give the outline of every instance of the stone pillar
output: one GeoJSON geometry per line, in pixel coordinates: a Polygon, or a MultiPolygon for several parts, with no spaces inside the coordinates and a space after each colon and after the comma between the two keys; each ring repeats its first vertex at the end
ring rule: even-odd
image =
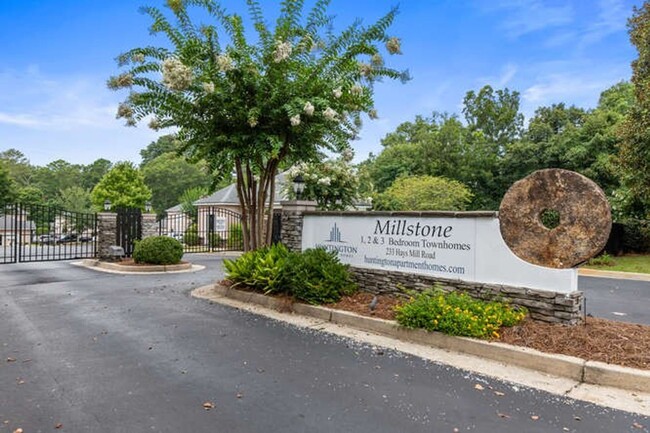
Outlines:
{"type": "Polygon", "coordinates": [[[97,255],[100,260],[108,260],[112,259],[110,252],[110,247],[116,245],[117,231],[117,214],[112,212],[102,212],[97,214],[97,232],[96,237],[97,255]]]}
{"type": "Polygon", "coordinates": [[[302,241],[303,213],[316,210],[317,203],[312,201],[299,201],[287,201],[281,202],[282,210],[281,235],[281,242],[291,251],[300,252],[302,249],[302,241]]]}
{"type": "Polygon", "coordinates": [[[157,221],[156,214],[152,213],[142,213],[142,239],[150,237],[159,235],[159,225],[157,221]]]}

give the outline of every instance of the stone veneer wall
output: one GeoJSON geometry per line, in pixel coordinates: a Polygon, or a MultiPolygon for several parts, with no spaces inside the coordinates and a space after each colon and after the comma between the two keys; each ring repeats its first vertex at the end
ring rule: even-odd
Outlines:
{"type": "Polygon", "coordinates": [[[99,259],[110,259],[111,257],[109,253],[111,246],[116,244],[117,232],[117,213],[108,212],[97,213],[97,235],[96,239],[97,255],[99,259]]]}
{"type": "Polygon", "coordinates": [[[303,217],[304,212],[316,210],[316,202],[296,201],[291,202],[282,202],[281,229],[281,241],[290,251],[299,252],[302,250],[302,239],[303,217]]]}
{"type": "Polygon", "coordinates": [[[545,322],[575,324],[581,321],[582,313],[583,292],[576,291],[568,294],[501,285],[477,283],[426,276],[401,272],[351,267],[350,271],[359,289],[376,294],[392,294],[405,295],[405,290],[423,291],[438,283],[445,290],[449,291],[456,290],[464,292],[473,297],[489,301],[495,299],[508,301],[515,305],[525,306],[529,311],[531,318],[545,322]]]}
{"type": "Polygon", "coordinates": [[[156,219],[156,214],[146,213],[142,215],[142,239],[146,238],[159,235],[159,225],[156,219]]]}
{"type": "MultiPolygon", "coordinates": [[[[405,295],[406,290],[423,291],[438,283],[446,290],[457,290],[462,291],[475,298],[486,300],[505,300],[527,308],[531,317],[536,320],[553,323],[577,324],[582,320],[583,312],[582,308],[584,297],[583,292],[562,293],[493,284],[476,283],[394,271],[351,267],[350,272],[361,290],[377,294],[382,293],[405,295]]],[[[302,238],[303,218],[306,213],[322,215],[322,212],[312,212],[308,210],[283,207],[282,218],[282,243],[289,249],[293,251],[302,251],[302,238]]],[[[345,213],[337,212],[344,218],[345,213]]]]}

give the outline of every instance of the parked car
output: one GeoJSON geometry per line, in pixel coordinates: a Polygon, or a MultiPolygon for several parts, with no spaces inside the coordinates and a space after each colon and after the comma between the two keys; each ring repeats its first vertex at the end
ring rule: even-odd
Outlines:
{"type": "Polygon", "coordinates": [[[76,242],[78,238],[77,234],[73,233],[69,233],[69,234],[63,236],[56,241],[58,243],[65,243],[76,242]]]}
{"type": "Polygon", "coordinates": [[[40,235],[38,239],[39,244],[44,244],[51,245],[56,243],[57,239],[56,235],[51,235],[47,234],[49,235],[40,235]]]}
{"type": "Polygon", "coordinates": [[[81,242],[90,242],[94,241],[94,236],[88,235],[83,235],[85,236],[81,236],[77,239],[81,242]]]}

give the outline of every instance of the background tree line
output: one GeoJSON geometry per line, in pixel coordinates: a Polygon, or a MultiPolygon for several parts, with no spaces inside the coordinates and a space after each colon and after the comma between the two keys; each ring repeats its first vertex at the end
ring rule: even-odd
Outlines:
{"type": "MultiPolygon", "coordinates": [[[[16,202],[29,204],[53,206],[76,212],[92,212],[102,210],[104,200],[109,199],[116,206],[138,207],[143,208],[146,201],[151,201],[154,210],[159,213],[180,203],[185,192],[199,188],[202,193],[206,194],[213,190],[210,174],[204,161],[192,162],[179,153],[179,144],[172,135],[164,135],[141,150],[142,163],[138,166],[130,162],[114,162],[101,158],[88,165],[70,163],[60,159],[43,166],[32,165],[23,153],[15,149],[9,149],[0,153],[0,205],[16,202]]],[[[222,186],[223,182],[214,186],[222,186]]]]}

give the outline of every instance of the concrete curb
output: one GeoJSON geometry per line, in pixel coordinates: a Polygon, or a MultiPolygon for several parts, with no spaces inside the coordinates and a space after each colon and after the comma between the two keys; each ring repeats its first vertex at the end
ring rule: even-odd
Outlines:
{"type": "Polygon", "coordinates": [[[81,266],[101,271],[122,274],[147,274],[170,273],[175,273],[190,272],[204,269],[204,267],[199,265],[194,265],[190,263],[184,263],[173,265],[148,265],[138,266],[120,265],[113,263],[100,261],[93,259],[85,259],[79,262],[72,262],[73,265],[81,266]]]}
{"type": "Polygon", "coordinates": [[[591,269],[584,268],[580,268],[578,271],[579,276],[592,277],[602,278],[619,279],[631,280],[638,281],[650,281],[650,274],[638,273],[627,272],[613,271],[606,271],[591,269]]]}
{"type": "Polygon", "coordinates": [[[349,327],[419,344],[431,346],[517,366],[560,377],[571,379],[577,382],[643,392],[650,392],[650,371],[636,369],[586,360],[580,358],[563,355],[545,353],[532,349],[462,337],[455,337],[436,332],[408,329],[400,326],[396,322],[359,315],[351,312],[304,304],[291,303],[286,300],[224,287],[217,284],[194,289],[192,296],[213,301],[217,298],[224,297],[281,311],[294,313],[349,327]]]}

